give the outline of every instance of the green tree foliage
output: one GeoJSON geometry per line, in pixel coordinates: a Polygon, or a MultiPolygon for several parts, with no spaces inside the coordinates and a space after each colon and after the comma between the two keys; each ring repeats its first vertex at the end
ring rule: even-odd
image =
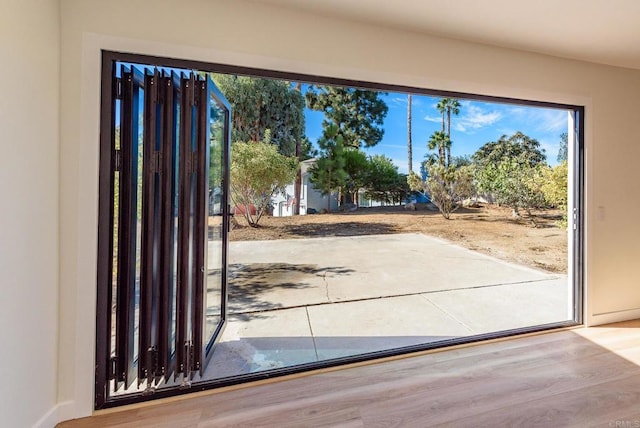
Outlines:
{"type": "Polygon", "coordinates": [[[353,148],[345,148],[343,152],[344,164],[344,170],[346,174],[342,193],[347,196],[346,203],[357,202],[357,195],[359,190],[366,186],[369,168],[369,162],[366,155],[361,150],[353,148]]]}
{"type": "MultiPolygon", "coordinates": [[[[281,154],[288,156],[296,155],[296,143],[302,139],[305,127],[304,114],[305,101],[303,95],[289,82],[280,80],[221,74],[212,74],[213,80],[229,101],[232,107],[232,142],[241,141],[263,141],[265,130],[271,129],[271,142],[277,146],[281,154]]],[[[302,154],[301,159],[307,158],[302,154]]]]}
{"type": "Polygon", "coordinates": [[[395,202],[400,201],[405,198],[409,190],[406,184],[406,176],[398,173],[398,167],[393,164],[392,160],[383,155],[374,155],[369,157],[368,162],[368,168],[365,186],[367,196],[375,200],[387,202],[395,202]]]}
{"type": "Polygon", "coordinates": [[[510,137],[503,135],[495,142],[489,142],[480,147],[473,156],[474,162],[481,166],[489,164],[495,164],[507,159],[513,158],[517,158],[523,163],[533,166],[546,162],[545,149],[541,149],[539,142],[518,131],[510,137]]]}
{"type": "Polygon", "coordinates": [[[444,218],[449,219],[452,213],[462,206],[463,200],[470,197],[474,194],[474,180],[472,166],[463,166],[457,167],[453,165],[446,166],[438,163],[434,163],[426,166],[428,175],[426,181],[422,181],[421,177],[418,174],[411,172],[407,178],[410,189],[414,191],[424,191],[429,195],[433,204],[437,207],[444,218]]]}
{"type": "Polygon", "coordinates": [[[461,103],[456,99],[452,98],[443,98],[438,103],[436,107],[442,115],[442,130],[433,132],[426,146],[432,153],[428,154],[423,165],[427,177],[424,182],[418,175],[411,172],[407,178],[410,189],[414,191],[424,191],[429,195],[432,202],[446,219],[450,219],[451,214],[462,205],[462,201],[473,195],[473,168],[468,165],[468,160],[463,158],[451,158],[451,114],[459,115],[461,103]]]}
{"type": "Polygon", "coordinates": [[[435,131],[431,136],[427,144],[427,148],[432,151],[437,151],[437,156],[434,154],[430,154],[428,157],[428,163],[432,164],[437,163],[441,165],[448,165],[447,159],[446,155],[451,146],[451,141],[444,131],[435,131]]]}
{"type": "Polygon", "coordinates": [[[530,215],[533,208],[539,208],[545,205],[544,195],[541,188],[544,179],[543,175],[546,165],[544,151],[537,140],[531,138],[520,132],[515,132],[511,137],[501,136],[498,141],[486,143],[473,155],[473,159],[476,164],[475,176],[478,190],[482,193],[488,194],[494,197],[497,203],[511,207],[515,216],[519,216],[519,209],[525,209],[530,215]]]}
{"type": "Polygon", "coordinates": [[[332,192],[336,191],[341,187],[345,185],[347,174],[344,168],[345,166],[343,138],[339,133],[338,125],[330,125],[325,127],[323,134],[317,143],[319,147],[319,155],[315,163],[310,169],[310,182],[324,195],[328,195],[327,204],[327,212],[330,212],[330,196],[332,192]]]}
{"type": "Polygon", "coordinates": [[[265,141],[260,142],[237,142],[232,145],[232,161],[230,171],[231,181],[230,179],[231,197],[234,205],[244,208],[244,216],[250,226],[257,227],[260,220],[270,207],[272,196],[278,191],[282,191],[286,185],[292,182],[296,176],[298,165],[297,158],[281,155],[276,146],[265,141]],[[252,207],[255,207],[255,214],[252,214],[252,207]]]}
{"type": "Polygon", "coordinates": [[[408,197],[411,192],[407,179],[409,175],[405,174],[398,173],[395,178],[394,182],[388,194],[391,198],[391,202],[400,204],[408,197]]]}
{"type": "Polygon", "coordinates": [[[546,200],[550,206],[558,208],[566,208],[568,201],[568,163],[565,161],[551,168],[547,168],[544,172],[544,180],[542,187],[546,200]]]}
{"type": "Polygon", "coordinates": [[[453,156],[451,159],[451,165],[452,165],[456,167],[469,166],[473,165],[473,161],[470,155],[462,155],[458,156],[453,156]]]}
{"type": "MultiPolygon", "coordinates": [[[[447,117],[446,136],[450,142],[451,136],[451,114],[457,115],[459,114],[461,105],[458,99],[452,98],[442,98],[438,103],[436,107],[439,110],[443,117],[442,132],[445,133],[445,112],[447,117]]],[[[451,162],[451,144],[445,147],[447,163],[448,166],[451,162]]]]}
{"type": "Polygon", "coordinates": [[[560,139],[559,150],[557,156],[557,163],[561,163],[568,160],[568,133],[565,132],[560,135],[561,141],[560,139]]]}
{"type": "MultiPolygon", "coordinates": [[[[407,182],[411,191],[423,192],[425,189],[424,183],[422,179],[418,174],[414,172],[410,172],[407,178],[407,182]]],[[[424,165],[425,169],[428,168],[428,165],[424,165]]]]}
{"type": "Polygon", "coordinates": [[[543,180],[543,175],[546,165],[542,164],[531,166],[524,161],[521,156],[503,160],[495,164],[490,164],[481,169],[477,170],[476,175],[478,186],[483,191],[493,196],[498,203],[512,208],[514,218],[520,215],[520,209],[524,209],[531,217],[531,209],[545,207],[545,199],[541,187],[543,180]]]}
{"type": "Polygon", "coordinates": [[[552,168],[550,167],[544,169],[543,174],[543,181],[541,187],[546,202],[551,206],[559,209],[563,211],[563,218],[561,222],[562,227],[566,227],[568,219],[568,163],[566,160],[552,168]]]}
{"type": "Polygon", "coordinates": [[[225,124],[224,119],[220,111],[216,111],[215,120],[210,121],[210,138],[209,145],[210,151],[209,158],[210,162],[209,167],[209,188],[212,189],[221,186],[222,181],[223,161],[223,156],[225,124]]]}
{"type": "Polygon", "coordinates": [[[311,182],[325,195],[338,190],[345,194],[347,203],[356,203],[359,191],[364,188],[366,196],[372,199],[389,203],[400,202],[405,199],[409,192],[406,175],[398,173],[398,169],[391,160],[383,155],[366,156],[360,149],[342,147],[340,135],[334,134],[338,127],[330,126],[319,141],[322,154],[311,169],[311,182]]]}
{"type": "Polygon", "coordinates": [[[306,94],[307,105],[311,109],[324,112],[325,116],[323,123],[325,128],[331,124],[338,126],[338,133],[342,138],[344,146],[356,148],[374,146],[382,140],[384,133],[382,126],[389,108],[380,97],[381,93],[372,91],[348,87],[326,86],[311,86],[306,94]]]}

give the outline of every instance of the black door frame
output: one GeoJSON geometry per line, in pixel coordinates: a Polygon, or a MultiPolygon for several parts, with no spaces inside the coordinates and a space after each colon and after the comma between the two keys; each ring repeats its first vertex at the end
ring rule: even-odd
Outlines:
{"type": "Polygon", "coordinates": [[[137,389],[146,381],[147,388],[140,394],[155,395],[159,383],[164,388],[187,388],[197,373],[201,375],[211,357],[213,344],[219,339],[226,322],[226,287],[228,238],[229,210],[230,105],[209,77],[190,71],[176,73],[172,70],[151,69],[145,65],[105,56],[103,67],[99,219],[98,302],[96,333],[96,408],[121,401],[119,396],[110,396],[110,391],[130,387],[137,379],[137,389]],[[212,103],[217,105],[217,118],[223,125],[223,131],[217,140],[220,174],[216,183],[209,183],[212,103]],[[208,315],[206,309],[209,268],[219,273],[214,279],[220,301],[214,302],[217,311],[212,330],[204,330],[208,315]],[[211,233],[221,250],[214,266],[207,267],[207,251],[211,233]],[[209,211],[209,184],[215,185],[221,192],[218,213],[209,211]],[[223,217],[219,226],[210,231],[207,220],[211,214],[223,217]],[[114,197],[114,184],[118,183],[117,213],[114,197]],[[119,115],[120,138],[116,139],[116,119],[119,115]],[[115,320],[111,309],[115,298],[115,320]],[[179,376],[183,380],[179,387],[175,381],[179,376]],[[175,325],[175,339],[170,333],[175,325]]]}
{"type": "Polygon", "coordinates": [[[199,61],[108,51],[102,51],[102,72],[99,192],[97,292],[95,408],[100,409],[243,383],[256,381],[298,373],[424,351],[432,349],[578,325],[583,324],[584,250],[584,181],[585,173],[584,136],[585,110],[584,106],[568,104],[457,92],[353,80],[211,63],[199,61]],[[566,110],[573,112],[575,129],[573,190],[575,212],[573,238],[573,277],[574,319],[568,321],[471,336],[418,345],[392,349],[283,368],[197,383],[188,390],[173,389],[159,390],[152,396],[133,394],[121,397],[116,400],[107,400],[105,387],[108,383],[108,368],[104,360],[109,348],[110,332],[108,304],[111,300],[111,284],[108,263],[103,262],[112,256],[109,251],[113,240],[109,225],[113,221],[109,208],[109,199],[113,193],[110,183],[109,172],[113,161],[110,147],[113,125],[110,102],[114,89],[111,80],[114,65],[116,61],[203,71],[279,79],[309,83],[348,86],[374,90],[463,99],[566,110]]]}

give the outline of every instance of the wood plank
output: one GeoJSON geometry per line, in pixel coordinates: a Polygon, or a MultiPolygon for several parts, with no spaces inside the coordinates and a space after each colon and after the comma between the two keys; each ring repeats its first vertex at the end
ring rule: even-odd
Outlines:
{"type": "Polygon", "coordinates": [[[559,331],[507,340],[308,376],[141,407],[60,424],[64,428],[103,426],[116,427],[151,427],[162,426],[195,427],[244,426],[433,426],[606,426],[617,421],[640,421],[638,406],[640,395],[636,388],[640,381],[640,320],[608,326],[559,331]]]}
{"type": "Polygon", "coordinates": [[[621,407],[628,408],[636,407],[640,400],[640,392],[638,388],[638,375],[585,388],[570,394],[559,394],[528,402],[518,406],[505,407],[468,418],[454,421],[456,426],[504,426],[547,427],[551,426],[576,427],[598,426],[603,427],[614,426],[634,426],[634,422],[640,426],[638,414],[631,415],[620,412],[621,407]],[[626,425],[616,424],[617,420],[631,423],[626,425]]]}

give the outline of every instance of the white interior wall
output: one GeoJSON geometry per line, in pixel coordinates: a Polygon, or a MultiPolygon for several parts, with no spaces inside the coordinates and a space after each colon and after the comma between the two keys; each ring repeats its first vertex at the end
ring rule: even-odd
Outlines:
{"type": "Polygon", "coordinates": [[[37,424],[51,425],[56,422],[55,406],[56,400],[58,332],[58,191],[59,103],[59,60],[60,54],[59,5],[57,0],[11,0],[2,2],[0,17],[0,77],[0,194],[2,198],[0,213],[0,264],[2,297],[0,301],[0,425],[7,427],[28,427],[37,424]]]}
{"type": "Polygon", "coordinates": [[[594,323],[640,317],[640,288],[636,287],[635,261],[640,255],[633,212],[640,202],[634,193],[640,147],[636,119],[640,114],[640,72],[635,71],[444,39],[315,16],[234,0],[133,1],[62,0],[60,219],[60,293],[61,299],[60,330],[59,401],[68,401],[61,413],[65,419],[91,413],[93,393],[99,114],[100,49],[106,49],[404,85],[582,105],[586,106],[586,217],[587,221],[586,276],[587,294],[586,321],[594,323]]]}

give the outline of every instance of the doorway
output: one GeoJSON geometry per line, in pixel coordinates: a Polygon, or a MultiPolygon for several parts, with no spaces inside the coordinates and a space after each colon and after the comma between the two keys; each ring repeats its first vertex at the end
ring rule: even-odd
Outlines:
{"type": "MultiPolygon", "coordinates": [[[[100,252],[96,409],[324,367],[519,333],[581,323],[581,209],[582,109],[578,106],[510,100],[356,82],[343,82],[308,76],[283,76],[273,72],[105,52],[103,80],[103,112],[100,252]],[[410,253],[392,252],[407,265],[371,274],[387,260],[396,235],[387,222],[371,228],[390,239],[352,238],[361,227],[350,216],[343,229],[331,226],[331,243],[313,240],[319,251],[334,248],[327,255],[336,255],[338,243],[363,244],[357,250],[347,249],[343,253],[360,254],[375,250],[384,252],[366,257],[374,262],[368,277],[360,272],[365,265],[343,267],[341,259],[326,261],[330,269],[320,266],[313,244],[297,240],[299,247],[276,241],[269,243],[232,243],[231,257],[227,257],[230,237],[229,227],[230,211],[229,176],[231,143],[230,104],[206,73],[212,71],[331,84],[356,85],[374,90],[435,96],[538,106],[569,113],[569,187],[569,243],[569,270],[560,278],[528,273],[508,274],[508,284],[493,279],[483,288],[462,278],[458,288],[425,290],[424,282],[398,281],[398,276],[428,279],[435,286],[439,276],[412,257],[430,250],[444,255],[449,249],[435,250],[440,243],[413,236],[403,237],[399,246],[410,253]],[[450,331],[449,316],[462,319],[447,308],[448,300],[459,302],[469,295],[469,305],[498,301],[490,291],[505,295],[495,287],[499,283],[519,291],[521,307],[549,303],[542,292],[535,304],[524,283],[536,282],[556,291],[558,315],[515,323],[512,316],[497,327],[450,331]],[[282,306],[282,293],[272,302],[255,299],[245,303],[233,296],[248,288],[257,289],[261,277],[269,279],[269,287],[282,283],[292,297],[290,307],[282,306]],[[241,371],[223,372],[215,360],[231,355],[243,357],[248,346],[254,358],[241,371]],[[370,286],[363,294],[335,295],[332,282],[346,277],[370,286]],[[388,318],[397,317],[399,300],[415,307],[402,321],[403,334],[389,328],[388,318]],[[375,337],[354,333],[353,327],[368,314],[379,314],[370,325],[380,327],[375,337]],[[429,326],[432,314],[440,314],[446,330],[429,329],[429,338],[419,327],[429,326]],[[346,331],[336,330],[333,324],[320,331],[325,319],[345,319],[346,331]],[[318,301],[298,301],[294,295],[304,290],[318,293],[318,301]],[[227,305],[227,276],[232,280],[232,301],[227,305]],[[384,302],[381,297],[391,302],[381,310],[371,304],[384,302]],[[301,324],[313,331],[309,335],[294,328],[301,324]],[[419,302],[437,309],[426,314],[419,302]],[[288,315],[293,312],[300,315],[300,323],[288,315]],[[266,331],[284,335],[278,341],[266,331]],[[296,265],[285,255],[295,253],[296,265]],[[281,314],[282,330],[274,320],[281,314]],[[207,365],[213,354],[215,363],[207,365]],[[250,332],[243,323],[252,324],[250,332]]],[[[412,216],[395,199],[372,209],[412,216]]],[[[300,201],[311,207],[311,183],[303,179],[300,201]]],[[[294,211],[295,186],[280,204],[294,211]]],[[[288,229],[302,237],[308,226],[301,224],[288,229]]],[[[477,268],[478,272],[496,273],[495,269],[477,268]]],[[[447,272],[443,282],[451,282],[452,274],[447,272]]],[[[436,268],[443,265],[433,258],[436,268]]]]}

